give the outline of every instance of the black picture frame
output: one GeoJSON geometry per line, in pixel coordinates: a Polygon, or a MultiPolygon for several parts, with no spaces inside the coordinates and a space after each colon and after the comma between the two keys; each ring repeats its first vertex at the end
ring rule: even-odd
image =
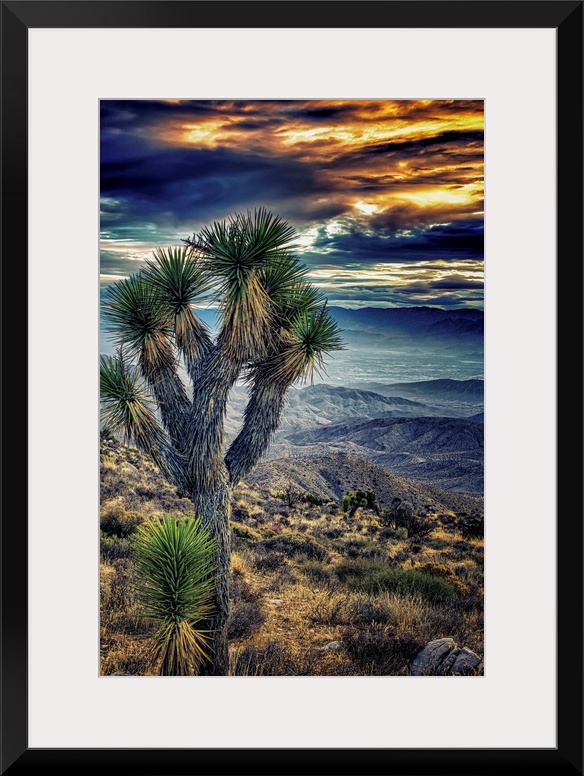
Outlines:
{"type": "Polygon", "coordinates": [[[2,737],[1,772],[11,775],[44,773],[52,767],[62,776],[94,768],[113,774],[236,774],[243,770],[256,774],[446,774],[450,776],[476,774],[582,774],[582,279],[582,60],[583,2],[531,0],[388,1],[350,0],[332,3],[324,1],[213,2],[138,0],[15,0],[1,3],[2,65],[2,348],[5,379],[3,385],[2,593],[2,737]],[[557,655],[557,747],[537,749],[397,749],[393,748],[345,749],[205,749],[30,749],[27,740],[27,627],[28,532],[26,514],[28,482],[25,446],[16,442],[27,438],[27,386],[26,313],[22,297],[13,290],[26,288],[27,218],[27,36],[29,28],[302,27],[371,27],[374,18],[376,27],[401,28],[555,28],[557,33],[557,443],[557,495],[557,655]]]}

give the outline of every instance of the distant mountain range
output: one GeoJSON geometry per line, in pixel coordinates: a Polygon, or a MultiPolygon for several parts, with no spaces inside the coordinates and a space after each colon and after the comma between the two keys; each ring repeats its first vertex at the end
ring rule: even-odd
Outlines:
{"type": "MultiPolygon", "coordinates": [[[[375,347],[382,343],[386,346],[400,347],[414,339],[418,347],[426,347],[431,344],[471,344],[481,347],[484,334],[484,314],[482,310],[474,309],[459,309],[447,310],[435,307],[378,308],[370,307],[351,309],[338,306],[329,306],[329,312],[343,330],[343,337],[350,347],[375,347]]],[[[217,310],[197,310],[197,315],[214,330],[217,325],[217,310]]]]}
{"type": "MultiPolygon", "coordinates": [[[[386,385],[380,387],[391,396],[385,396],[375,392],[320,384],[301,389],[291,389],[281,423],[267,453],[267,459],[291,459],[321,457],[330,454],[353,454],[380,465],[401,476],[448,490],[478,496],[483,495],[484,424],[483,381],[434,380],[417,383],[386,385]],[[419,396],[424,402],[393,395],[399,391],[419,396]]],[[[228,443],[234,436],[240,425],[247,397],[246,388],[238,387],[232,392],[226,426],[228,443]]]]}
{"type": "Polygon", "coordinates": [[[387,398],[404,397],[432,409],[428,414],[468,417],[484,409],[484,381],[476,379],[464,380],[437,379],[425,381],[396,383],[381,383],[373,382],[360,384],[359,388],[364,388],[387,398]]]}
{"type": "Polygon", "coordinates": [[[329,311],[343,330],[343,337],[349,348],[380,348],[411,351],[412,347],[423,351],[429,349],[446,351],[454,349],[459,350],[482,351],[484,342],[484,315],[482,310],[472,309],[461,309],[447,310],[431,307],[387,308],[369,308],[350,309],[334,306],[330,306],[329,311]]]}
{"type": "MultiPolygon", "coordinates": [[[[378,418],[445,416],[469,418],[482,412],[484,408],[484,385],[482,380],[461,381],[445,379],[407,383],[384,384],[372,383],[367,385],[367,390],[355,387],[332,386],[325,383],[320,383],[306,387],[289,389],[278,435],[325,426],[355,419],[361,421],[378,418]]],[[[240,425],[248,395],[245,386],[236,386],[231,392],[226,429],[232,435],[240,425]]]]}

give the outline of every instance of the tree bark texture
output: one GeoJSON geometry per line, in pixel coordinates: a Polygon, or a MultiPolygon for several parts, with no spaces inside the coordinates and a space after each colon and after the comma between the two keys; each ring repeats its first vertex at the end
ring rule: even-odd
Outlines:
{"type": "Polygon", "coordinates": [[[201,517],[203,524],[209,531],[216,544],[215,571],[214,613],[208,622],[204,623],[202,627],[211,631],[209,660],[204,663],[198,674],[203,675],[227,676],[229,660],[228,656],[227,623],[229,615],[230,597],[229,585],[230,575],[230,531],[229,522],[231,511],[231,489],[227,483],[226,469],[223,481],[215,483],[215,487],[210,487],[205,491],[197,490],[192,497],[195,515],[201,517]]]}

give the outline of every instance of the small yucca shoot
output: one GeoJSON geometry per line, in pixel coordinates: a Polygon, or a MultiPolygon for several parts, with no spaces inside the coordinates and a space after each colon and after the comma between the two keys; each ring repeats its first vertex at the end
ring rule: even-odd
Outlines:
{"type": "Polygon", "coordinates": [[[134,543],[139,581],[137,587],[138,595],[144,607],[145,616],[159,626],[154,642],[153,653],[162,676],[194,676],[203,662],[209,658],[209,632],[197,626],[204,620],[208,620],[212,612],[214,557],[215,544],[206,529],[202,528],[200,519],[165,515],[160,519],[152,519],[138,528],[134,543]]]}

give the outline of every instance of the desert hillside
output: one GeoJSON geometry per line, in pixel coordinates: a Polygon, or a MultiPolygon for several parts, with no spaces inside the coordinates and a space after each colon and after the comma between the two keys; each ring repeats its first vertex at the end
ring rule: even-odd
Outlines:
{"type": "MultiPolygon", "coordinates": [[[[483,568],[482,501],[408,481],[358,456],[343,454],[313,459],[266,462],[234,490],[232,504],[231,612],[229,622],[230,675],[319,676],[409,675],[418,670],[426,645],[439,639],[456,646],[452,654],[472,658],[471,673],[483,673],[483,568]],[[406,508],[402,517],[395,505],[406,508]]],[[[152,653],[153,626],[139,603],[133,541],[137,527],[164,514],[190,515],[192,504],[164,481],[157,467],[136,450],[110,439],[102,441],[100,455],[101,494],[100,519],[101,674],[106,675],[154,675],[158,669],[152,653]]]]}
{"type": "Polygon", "coordinates": [[[322,499],[340,500],[344,493],[357,490],[374,490],[381,508],[389,508],[396,497],[411,505],[413,509],[437,512],[471,512],[482,513],[483,498],[468,496],[443,490],[401,477],[361,456],[345,453],[338,453],[309,458],[289,458],[269,461],[259,464],[248,478],[250,484],[267,492],[283,491],[289,485],[302,492],[312,494],[322,499]]]}

